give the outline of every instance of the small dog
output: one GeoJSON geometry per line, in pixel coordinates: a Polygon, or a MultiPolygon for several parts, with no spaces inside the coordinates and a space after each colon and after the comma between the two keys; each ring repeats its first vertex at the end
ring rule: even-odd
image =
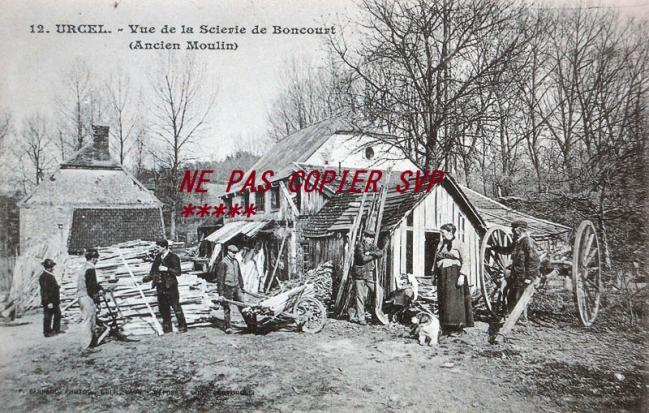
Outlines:
{"type": "Polygon", "coordinates": [[[427,342],[429,346],[435,346],[439,343],[440,325],[438,318],[429,314],[421,313],[416,316],[412,317],[411,321],[413,325],[412,334],[418,337],[419,344],[423,346],[427,342]]]}

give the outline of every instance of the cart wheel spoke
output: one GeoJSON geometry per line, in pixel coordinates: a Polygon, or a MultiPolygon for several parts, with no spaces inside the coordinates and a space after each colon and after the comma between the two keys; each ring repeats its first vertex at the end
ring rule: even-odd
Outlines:
{"type": "Polygon", "coordinates": [[[587,252],[586,258],[584,261],[584,265],[587,266],[589,266],[591,262],[596,255],[599,259],[599,250],[597,249],[593,249],[593,250],[588,253],[587,252]]]}
{"type": "Polygon", "coordinates": [[[480,285],[482,296],[487,308],[495,317],[499,317],[502,307],[502,287],[506,269],[510,263],[510,259],[509,255],[496,252],[495,247],[505,247],[511,244],[511,238],[506,227],[494,226],[489,229],[483,238],[480,251],[481,252],[480,285]]]}
{"type": "Polygon", "coordinates": [[[317,299],[310,297],[302,297],[295,307],[294,312],[295,318],[298,325],[301,330],[308,333],[316,333],[322,330],[326,321],[326,310],[323,304],[317,299]]]}
{"type": "Polygon", "coordinates": [[[584,278],[584,280],[587,284],[591,285],[594,289],[599,290],[599,286],[596,281],[591,280],[587,278],[584,278]]]}
{"type": "Polygon", "coordinates": [[[583,325],[588,327],[594,322],[598,312],[601,292],[601,272],[599,244],[595,227],[590,221],[583,221],[579,226],[575,236],[573,251],[573,278],[575,303],[581,320],[583,325]]]}

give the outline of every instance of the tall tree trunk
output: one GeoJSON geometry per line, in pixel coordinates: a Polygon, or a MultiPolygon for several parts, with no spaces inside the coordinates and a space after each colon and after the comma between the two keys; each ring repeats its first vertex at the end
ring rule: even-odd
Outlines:
{"type": "Polygon", "coordinates": [[[171,206],[170,218],[169,237],[170,239],[175,241],[176,239],[176,222],[177,204],[176,200],[173,200],[171,206]]]}

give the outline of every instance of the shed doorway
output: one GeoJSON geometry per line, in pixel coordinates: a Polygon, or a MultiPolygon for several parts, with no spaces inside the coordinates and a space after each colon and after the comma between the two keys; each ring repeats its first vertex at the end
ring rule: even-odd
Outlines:
{"type": "Polygon", "coordinates": [[[432,269],[436,252],[441,238],[441,233],[437,231],[425,231],[425,258],[424,277],[432,277],[433,273],[432,269]]]}

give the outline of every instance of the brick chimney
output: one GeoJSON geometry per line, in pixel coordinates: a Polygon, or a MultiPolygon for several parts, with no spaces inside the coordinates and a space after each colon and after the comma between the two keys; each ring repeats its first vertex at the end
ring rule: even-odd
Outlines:
{"type": "Polygon", "coordinates": [[[110,160],[109,141],[109,127],[107,126],[92,125],[93,137],[93,159],[103,161],[110,160]]]}

